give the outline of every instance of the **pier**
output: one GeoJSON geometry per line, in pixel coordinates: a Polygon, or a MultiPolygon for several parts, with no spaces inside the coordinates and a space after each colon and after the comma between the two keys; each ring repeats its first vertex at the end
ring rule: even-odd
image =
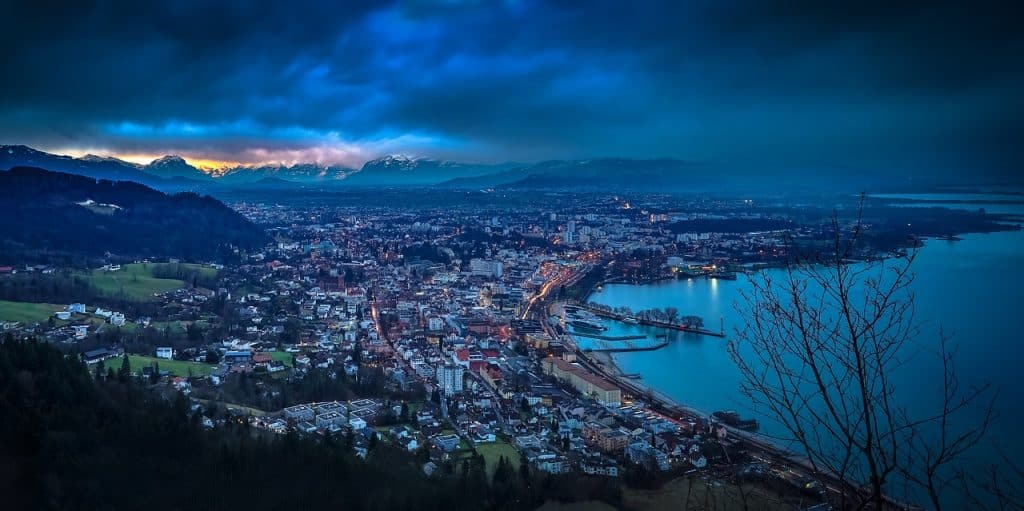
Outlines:
{"type": "Polygon", "coordinates": [[[621,352],[654,351],[662,348],[668,345],[668,340],[663,340],[659,342],[641,344],[630,341],[624,341],[621,346],[604,341],[598,341],[597,346],[585,348],[585,351],[602,352],[606,352],[610,353],[621,352]]]}
{"type": "Polygon", "coordinates": [[[572,331],[570,334],[578,337],[608,341],[625,341],[646,339],[649,336],[641,335],[610,336],[599,334],[595,334],[577,331],[572,331]]]}

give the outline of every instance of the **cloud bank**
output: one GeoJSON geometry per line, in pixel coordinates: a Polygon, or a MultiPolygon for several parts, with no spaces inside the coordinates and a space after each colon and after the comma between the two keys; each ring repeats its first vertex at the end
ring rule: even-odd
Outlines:
{"type": "Polygon", "coordinates": [[[769,160],[777,163],[817,161],[848,165],[878,173],[939,174],[974,172],[996,178],[1015,176],[1024,160],[1024,100],[1018,92],[1024,82],[1024,39],[1008,3],[964,2],[785,2],[702,1],[686,2],[557,1],[283,2],[186,2],[13,2],[0,9],[6,23],[0,39],[7,52],[0,60],[0,143],[26,143],[43,149],[110,154],[181,154],[194,159],[247,163],[308,161],[356,166],[367,159],[393,152],[483,162],[602,157],[769,160]]]}

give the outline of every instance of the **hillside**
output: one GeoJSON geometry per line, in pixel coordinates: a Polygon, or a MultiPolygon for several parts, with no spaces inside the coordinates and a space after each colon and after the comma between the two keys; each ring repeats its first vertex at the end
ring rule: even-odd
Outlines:
{"type": "Polygon", "coordinates": [[[0,212],[6,220],[0,224],[0,260],[9,263],[73,260],[81,261],[82,257],[101,257],[107,254],[128,258],[151,257],[174,257],[189,260],[218,260],[232,252],[232,247],[256,247],[262,243],[264,235],[261,230],[236,212],[215,199],[190,193],[168,195],[137,183],[102,180],[33,168],[17,167],[0,174],[0,212]]]}
{"type": "Polygon", "coordinates": [[[518,165],[510,163],[492,165],[470,164],[394,155],[384,157],[366,162],[359,171],[345,179],[344,184],[350,186],[429,186],[456,179],[477,177],[504,171],[518,165]]]}

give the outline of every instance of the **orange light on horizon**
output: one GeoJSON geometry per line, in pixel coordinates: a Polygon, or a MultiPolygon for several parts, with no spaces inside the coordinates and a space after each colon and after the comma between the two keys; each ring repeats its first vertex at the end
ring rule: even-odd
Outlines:
{"type": "MultiPolygon", "coordinates": [[[[140,165],[146,165],[168,154],[138,153],[114,153],[106,151],[99,151],[84,149],[57,149],[50,152],[80,158],[90,154],[108,158],[114,158],[140,165]]],[[[261,164],[195,157],[184,154],[178,154],[189,164],[206,173],[215,175],[228,168],[241,167],[253,167],[261,164]]]]}

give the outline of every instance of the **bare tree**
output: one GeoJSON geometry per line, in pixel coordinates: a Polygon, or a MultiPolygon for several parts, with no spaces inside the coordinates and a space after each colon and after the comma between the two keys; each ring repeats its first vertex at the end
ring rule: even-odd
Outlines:
{"type": "Polygon", "coordinates": [[[669,306],[665,308],[665,315],[668,323],[675,324],[679,316],[679,312],[677,308],[669,306]]]}
{"type": "Polygon", "coordinates": [[[811,260],[794,260],[779,279],[764,271],[738,305],[747,322],[728,345],[730,354],[742,374],[741,391],[778,421],[807,458],[815,475],[830,482],[831,496],[843,509],[884,508],[896,504],[888,497],[914,484],[923,489],[936,510],[942,506],[941,494],[963,453],[983,439],[992,416],[987,387],[961,390],[955,375],[952,356],[942,335],[933,349],[923,350],[917,346],[919,331],[915,322],[912,267],[916,250],[901,258],[854,263],[863,226],[859,216],[845,230],[835,214],[831,223],[835,235],[828,249],[811,260]],[[913,416],[895,394],[893,375],[909,357],[924,350],[936,353],[943,366],[941,405],[931,415],[913,416]],[[977,402],[988,407],[979,424],[959,432],[954,430],[950,418],[977,402]]]}

